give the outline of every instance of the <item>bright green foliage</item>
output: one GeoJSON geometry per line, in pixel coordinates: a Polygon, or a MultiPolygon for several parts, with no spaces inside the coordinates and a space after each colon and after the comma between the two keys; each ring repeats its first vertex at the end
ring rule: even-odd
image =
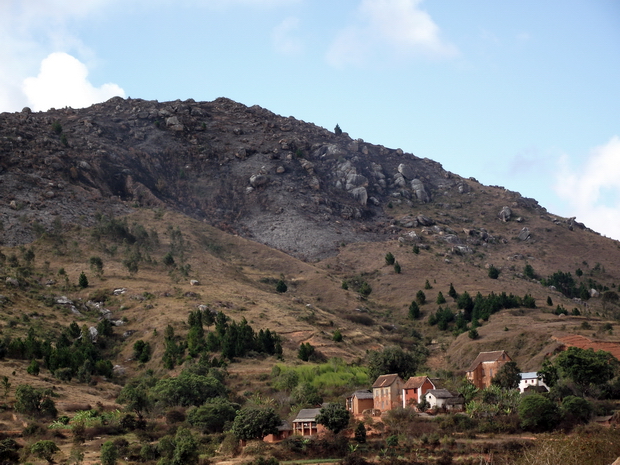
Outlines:
{"type": "Polygon", "coordinates": [[[395,259],[394,255],[390,252],[389,252],[385,255],[385,259],[386,265],[390,266],[394,265],[395,261],[395,259]]]}
{"type": "Polygon", "coordinates": [[[560,418],[559,410],[556,404],[545,396],[538,394],[531,394],[524,397],[519,405],[518,411],[521,422],[521,427],[527,430],[538,432],[551,430],[555,427],[560,418]]]}
{"type": "Polygon", "coordinates": [[[149,384],[153,384],[154,380],[147,378],[139,381],[137,380],[133,380],[125,385],[118,396],[117,401],[120,404],[125,404],[127,410],[135,412],[139,418],[142,418],[143,413],[148,413],[152,405],[152,402],[148,394],[149,384]]]}
{"type": "Polygon", "coordinates": [[[81,272],[78,282],[79,287],[84,288],[88,287],[89,283],[87,277],[84,272],[81,272]]]}
{"type": "Polygon", "coordinates": [[[272,371],[273,385],[274,389],[292,391],[299,383],[307,383],[321,390],[332,390],[335,388],[354,388],[372,383],[365,367],[349,365],[339,358],[332,358],[328,362],[317,365],[307,365],[305,364],[294,367],[280,365],[276,365],[272,371]]]}
{"type": "Polygon", "coordinates": [[[310,358],[315,352],[315,348],[309,343],[302,343],[299,348],[298,351],[298,358],[302,360],[303,361],[308,361],[310,358]]]}
{"type": "Polygon", "coordinates": [[[239,408],[239,404],[234,404],[223,398],[215,398],[209,400],[202,405],[189,411],[187,417],[188,422],[193,426],[199,428],[205,433],[220,433],[224,431],[225,426],[233,421],[239,408]]]}
{"type": "Polygon", "coordinates": [[[199,461],[198,442],[189,429],[185,428],[179,428],[176,433],[174,440],[174,451],[171,463],[173,465],[190,465],[197,464],[199,461]]]}
{"type": "Polygon", "coordinates": [[[261,439],[267,435],[277,433],[277,428],[281,425],[281,420],[273,408],[269,407],[265,408],[247,407],[240,410],[235,418],[232,428],[232,432],[237,438],[246,440],[261,439]]]}
{"type": "Polygon", "coordinates": [[[491,265],[488,270],[488,277],[492,279],[498,279],[500,272],[500,270],[494,266],[492,265],[491,265]]]}
{"type": "Polygon", "coordinates": [[[405,379],[415,374],[419,366],[423,363],[429,353],[425,347],[419,345],[414,348],[415,352],[403,350],[400,346],[393,346],[387,347],[379,352],[375,351],[371,351],[368,356],[369,375],[372,380],[376,379],[380,375],[396,373],[402,378],[405,379]]]}
{"type": "Polygon", "coordinates": [[[424,292],[421,290],[419,290],[416,294],[416,300],[419,305],[424,305],[426,301],[426,297],[424,292]]]}
{"type": "Polygon", "coordinates": [[[323,425],[335,434],[337,434],[348,426],[350,418],[350,413],[341,403],[330,403],[320,409],[320,411],[316,418],[316,423],[323,425]]]}
{"type": "Polygon", "coordinates": [[[520,374],[520,370],[517,365],[515,361],[510,361],[505,364],[499,369],[495,375],[492,380],[492,384],[500,387],[504,389],[514,389],[518,388],[521,378],[520,374]]]}
{"type": "Polygon", "coordinates": [[[416,301],[412,301],[409,307],[408,318],[414,320],[419,318],[421,314],[419,306],[416,301]]]}
{"type": "Polygon", "coordinates": [[[439,305],[445,304],[446,302],[446,300],[441,291],[439,291],[437,296],[436,303],[439,305]]]}
{"type": "Polygon", "coordinates": [[[53,463],[53,458],[54,454],[60,451],[60,450],[54,441],[48,440],[40,440],[30,446],[30,452],[34,455],[40,458],[45,460],[49,463],[53,463]]]}

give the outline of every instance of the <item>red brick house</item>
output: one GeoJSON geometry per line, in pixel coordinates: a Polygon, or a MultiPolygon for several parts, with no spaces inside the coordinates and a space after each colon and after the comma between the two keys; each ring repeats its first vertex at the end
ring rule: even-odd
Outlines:
{"type": "Polygon", "coordinates": [[[468,380],[479,389],[483,389],[490,386],[493,378],[501,367],[512,360],[505,351],[501,351],[481,352],[467,370],[466,375],[468,380]]]}
{"type": "Polygon", "coordinates": [[[349,411],[352,415],[357,416],[362,415],[365,410],[373,409],[374,407],[373,393],[368,390],[361,390],[359,391],[355,391],[351,396],[347,397],[346,402],[346,406],[349,411]]]}
{"type": "Polygon", "coordinates": [[[379,376],[372,387],[373,391],[373,397],[374,409],[380,410],[382,412],[397,408],[402,407],[402,390],[404,383],[398,374],[389,374],[379,376]]]}
{"type": "Polygon", "coordinates": [[[274,434],[270,434],[264,437],[263,440],[264,442],[273,443],[279,442],[291,436],[292,434],[292,428],[288,421],[283,420],[278,428],[278,432],[274,434]]]}
{"type": "Polygon", "coordinates": [[[410,377],[405,383],[403,387],[403,396],[402,394],[403,402],[402,407],[405,408],[408,406],[414,406],[420,402],[424,397],[427,391],[438,388],[427,376],[418,376],[416,377],[410,377]]]}

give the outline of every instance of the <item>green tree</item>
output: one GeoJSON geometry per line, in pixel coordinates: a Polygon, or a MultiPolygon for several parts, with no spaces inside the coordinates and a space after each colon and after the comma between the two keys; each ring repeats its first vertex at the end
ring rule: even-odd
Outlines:
{"type": "Polygon", "coordinates": [[[409,307],[408,318],[414,320],[420,318],[421,313],[420,310],[419,306],[416,301],[412,301],[409,307]]]}
{"type": "Polygon", "coordinates": [[[549,296],[548,296],[546,301],[547,305],[551,307],[553,306],[553,302],[551,297],[549,296]]]}
{"type": "Polygon", "coordinates": [[[41,440],[36,442],[30,446],[30,452],[34,455],[40,458],[46,460],[49,464],[54,462],[53,458],[54,454],[60,451],[60,450],[54,441],[48,440],[41,440]]]}
{"type": "Polygon", "coordinates": [[[396,373],[404,379],[415,374],[418,368],[423,362],[429,352],[422,346],[415,346],[416,352],[403,350],[400,346],[391,346],[379,351],[371,351],[368,356],[369,375],[371,379],[375,379],[380,375],[396,373]]]}
{"type": "Polygon", "coordinates": [[[135,412],[141,420],[144,413],[148,413],[152,405],[152,402],[148,394],[148,389],[149,379],[143,379],[141,380],[134,380],[126,384],[121,391],[117,399],[118,404],[125,404],[126,410],[135,412]]]}
{"type": "Polygon", "coordinates": [[[520,370],[517,365],[515,361],[510,361],[505,364],[499,369],[495,375],[492,380],[492,384],[500,387],[504,389],[514,389],[518,388],[521,378],[520,374],[520,370]]]}
{"type": "Polygon", "coordinates": [[[436,303],[439,305],[445,304],[446,302],[446,300],[441,291],[439,291],[437,296],[436,303]]]}
{"type": "Polygon", "coordinates": [[[84,288],[88,287],[89,283],[87,277],[84,272],[81,272],[78,282],[79,287],[84,288]]]}
{"type": "Polygon", "coordinates": [[[100,452],[101,465],[116,465],[118,458],[118,451],[116,445],[112,441],[108,440],[102,444],[100,452]]]}
{"type": "Polygon", "coordinates": [[[548,431],[554,428],[560,418],[560,413],[556,404],[551,400],[540,394],[531,394],[524,397],[521,401],[518,408],[518,412],[521,423],[521,427],[526,430],[537,432],[548,431]]]}
{"type": "Polygon", "coordinates": [[[307,343],[302,343],[299,348],[298,351],[298,358],[302,360],[303,361],[308,361],[310,358],[315,352],[315,348],[309,342],[307,343]]]}
{"type": "Polygon", "coordinates": [[[360,285],[358,292],[364,297],[368,297],[372,291],[372,289],[370,285],[365,281],[363,281],[360,285]]]}
{"type": "Polygon", "coordinates": [[[573,396],[568,396],[563,399],[560,409],[564,421],[572,425],[583,423],[587,423],[590,419],[593,413],[593,408],[591,403],[584,398],[573,396]]]}
{"type": "Polygon", "coordinates": [[[479,333],[476,328],[471,328],[468,333],[468,337],[473,340],[475,340],[479,338],[479,333]]]}
{"type": "Polygon", "coordinates": [[[16,399],[14,407],[17,412],[29,415],[40,415],[54,417],[56,416],[57,412],[54,402],[44,391],[34,388],[27,384],[22,384],[17,387],[15,395],[16,399]]]}
{"type": "Polygon", "coordinates": [[[230,402],[224,398],[215,398],[209,400],[202,405],[189,411],[187,417],[188,422],[193,426],[199,428],[205,433],[210,434],[223,432],[226,425],[234,420],[239,406],[230,402]]]}
{"type": "Polygon", "coordinates": [[[450,283],[450,285],[448,295],[455,300],[458,298],[458,294],[455,289],[452,283],[450,283]]]}
{"type": "Polygon", "coordinates": [[[153,388],[151,388],[149,393],[157,400],[159,404],[167,406],[180,406],[201,405],[209,399],[226,395],[226,388],[222,382],[213,376],[206,376],[200,375],[184,370],[176,377],[158,380],[153,388]]]}
{"type": "Polygon", "coordinates": [[[424,305],[426,301],[426,297],[424,292],[421,290],[419,290],[416,294],[416,300],[419,305],[424,305]]]}
{"type": "Polygon", "coordinates": [[[257,407],[245,407],[239,411],[233,423],[231,430],[236,437],[243,440],[262,439],[267,435],[277,433],[281,420],[275,411],[272,407],[261,408],[257,407]]]}
{"type": "Polygon", "coordinates": [[[413,249],[413,253],[417,255],[418,253],[419,255],[420,250],[419,246],[416,244],[414,244],[413,249]]]}
{"type": "Polygon", "coordinates": [[[9,380],[8,376],[2,376],[0,383],[4,392],[2,396],[6,399],[10,390],[10,388],[12,384],[9,380]]]}
{"type": "Polygon", "coordinates": [[[305,406],[316,406],[322,404],[323,400],[317,388],[309,383],[301,383],[294,388],[291,393],[291,399],[294,404],[305,406]]]}
{"type": "Polygon", "coordinates": [[[165,266],[171,268],[175,266],[175,260],[171,252],[169,252],[165,254],[162,260],[165,266]]]}
{"type": "Polygon", "coordinates": [[[335,434],[337,434],[348,426],[350,418],[350,413],[341,403],[330,403],[320,409],[319,413],[315,418],[317,423],[323,425],[335,434]]]}
{"type": "Polygon", "coordinates": [[[334,132],[337,135],[341,135],[342,133],[342,131],[338,123],[335,127],[334,132]]]}
{"type": "Polygon", "coordinates": [[[536,279],[536,275],[533,268],[530,264],[526,264],[524,268],[523,274],[528,278],[531,279],[536,279]]]}
{"type": "Polygon", "coordinates": [[[192,465],[197,464],[199,460],[198,443],[190,430],[186,428],[179,428],[176,433],[174,440],[175,447],[171,463],[174,465],[192,465]]]}
{"type": "Polygon", "coordinates": [[[357,425],[355,429],[354,435],[356,442],[360,443],[361,444],[366,443],[366,440],[367,432],[364,424],[361,420],[357,425]]]}
{"type": "Polygon", "coordinates": [[[341,331],[338,329],[337,329],[333,332],[332,339],[335,342],[341,342],[343,341],[343,337],[341,331]]]}
{"type": "Polygon", "coordinates": [[[0,463],[7,464],[19,463],[19,450],[20,446],[15,440],[10,438],[0,440],[0,463]]]}
{"type": "Polygon", "coordinates": [[[395,259],[394,255],[390,252],[389,252],[385,255],[385,259],[386,265],[390,266],[394,265],[395,261],[395,259]]]}
{"type": "Polygon", "coordinates": [[[424,288],[425,290],[429,290],[432,289],[432,285],[430,283],[428,279],[426,279],[424,288]]]}
{"type": "Polygon", "coordinates": [[[488,277],[492,279],[498,279],[500,272],[500,270],[494,266],[492,265],[491,264],[488,270],[488,277]]]}
{"type": "Polygon", "coordinates": [[[395,261],[394,266],[394,270],[396,274],[400,274],[402,270],[401,266],[398,261],[395,261]]]}
{"type": "Polygon", "coordinates": [[[554,364],[559,370],[563,377],[569,378],[581,388],[584,392],[588,392],[591,386],[601,385],[609,381],[614,378],[618,372],[620,364],[616,358],[608,352],[600,350],[595,352],[591,349],[582,349],[575,347],[571,347],[560,353],[555,359],[554,364]]]}
{"type": "Polygon", "coordinates": [[[35,376],[39,376],[38,375],[40,371],[40,367],[39,363],[36,359],[32,359],[27,369],[27,373],[35,376]]]}
{"type": "Polygon", "coordinates": [[[276,285],[276,291],[279,293],[283,293],[287,292],[288,287],[283,279],[279,279],[276,285]]]}

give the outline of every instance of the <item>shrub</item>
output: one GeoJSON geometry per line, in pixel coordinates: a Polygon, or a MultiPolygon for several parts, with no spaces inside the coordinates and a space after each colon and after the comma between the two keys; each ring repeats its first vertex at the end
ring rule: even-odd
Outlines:
{"type": "Polygon", "coordinates": [[[426,301],[426,297],[424,292],[421,290],[419,290],[416,294],[416,300],[419,305],[424,305],[426,301]]]}
{"type": "Polygon", "coordinates": [[[298,351],[298,358],[304,361],[308,361],[311,356],[315,353],[315,348],[309,343],[302,343],[299,348],[298,351]]]}
{"type": "Polygon", "coordinates": [[[428,290],[432,289],[432,287],[428,279],[426,279],[424,289],[428,290]]]}
{"type": "Polygon", "coordinates": [[[335,342],[342,342],[343,338],[342,333],[339,331],[341,330],[336,329],[333,334],[332,339],[335,342]]]}
{"type": "Polygon", "coordinates": [[[557,423],[560,417],[559,410],[555,403],[543,395],[537,394],[531,394],[523,398],[520,403],[518,409],[519,416],[522,428],[532,431],[547,431],[552,429],[557,423]]]}
{"type": "Polygon", "coordinates": [[[394,264],[394,270],[396,274],[400,274],[401,272],[401,265],[400,265],[397,260],[394,264]]]}
{"type": "Polygon", "coordinates": [[[334,133],[337,135],[341,135],[342,133],[342,131],[339,125],[340,124],[337,124],[334,129],[334,133]]]}
{"type": "Polygon", "coordinates": [[[475,340],[479,338],[479,334],[477,330],[475,328],[471,328],[468,333],[468,337],[473,340],[475,340]]]}
{"type": "Polygon", "coordinates": [[[420,314],[420,309],[416,301],[412,301],[409,307],[409,311],[408,316],[409,319],[417,319],[420,317],[421,313],[420,314]]]}
{"type": "Polygon", "coordinates": [[[79,287],[84,288],[88,287],[89,283],[87,277],[84,272],[81,272],[78,282],[79,287]]]}
{"type": "Polygon", "coordinates": [[[395,259],[394,255],[390,252],[389,252],[385,255],[385,259],[386,265],[390,266],[394,265],[395,261],[395,259]]]}
{"type": "Polygon", "coordinates": [[[116,445],[111,441],[105,441],[101,447],[100,457],[102,465],[115,465],[117,461],[118,457],[118,451],[116,445]]]}
{"type": "Polygon", "coordinates": [[[419,255],[420,250],[419,246],[417,244],[413,246],[413,253],[417,255],[418,253],[419,255]]]}
{"type": "Polygon", "coordinates": [[[446,300],[441,291],[439,291],[437,296],[436,303],[439,305],[445,304],[446,302],[446,300]]]}
{"type": "Polygon", "coordinates": [[[288,287],[287,286],[283,279],[279,279],[276,285],[276,291],[279,293],[283,293],[287,292],[288,287]]]}
{"type": "Polygon", "coordinates": [[[500,272],[500,270],[494,266],[492,265],[491,265],[488,270],[488,277],[492,279],[498,279],[500,272]]]}
{"type": "Polygon", "coordinates": [[[53,463],[53,457],[55,453],[60,451],[56,443],[50,440],[42,440],[33,444],[30,448],[30,452],[34,455],[40,458],[45,460],[49,463],[53,463]]]}
{"type": "Polygon", "coordinates": [[[63,129],[61,123],[57,120],[53,122],[51,127],[52,127],[53,132],[54,132],[57,134],[61,134],[63,129]]]}

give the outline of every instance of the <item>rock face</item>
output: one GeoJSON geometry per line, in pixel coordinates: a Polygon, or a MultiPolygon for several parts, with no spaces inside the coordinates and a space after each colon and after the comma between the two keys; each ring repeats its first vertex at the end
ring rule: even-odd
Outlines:
{"type": "Polygon", "coordinates": [[[504,206],[498,215],[500,219],[504,222],[505,222],[509,221],[512,215],[512,211],[508,206],[504,206]]]}
{"type": "MultiPolygon", "coordinates": [[[[68,224],[93,225],[96,211],[114,217],[130,212],[133,206],[170,207],[203,221],[305,259],[323,258],[335,253],[342,242],[385,240],[385,234],[397,234],[383,210],[393,203],[416,207],[450,191],[468,196],[470,189],[465,180],[444,170],[438,163],[401,151],[352,139],[345,134],[337,136],[326,129],[288,117],[282,117],[258,106],[248,107],[225,98],[209,102],[182,101],[160,102],[115,97],[104,103],[77,110],[68,108],[37,113],[0,113],[0,218],[2,222],[1,242],[6,246],[31,242],[37,234],[68,224]]],[[[418,225],[433,225],[433,221],[419,218],[418,225]]]]}

